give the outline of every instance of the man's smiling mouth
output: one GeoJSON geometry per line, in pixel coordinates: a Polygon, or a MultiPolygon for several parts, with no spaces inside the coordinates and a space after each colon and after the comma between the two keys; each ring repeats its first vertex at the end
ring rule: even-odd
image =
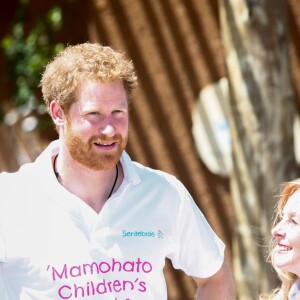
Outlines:
{"type": "Polygon", "coordinates": [[[114,144],[114,142],[107,143],[103,143],[95,142],[94,144],[98,146],[110,146],[114,144]]]}

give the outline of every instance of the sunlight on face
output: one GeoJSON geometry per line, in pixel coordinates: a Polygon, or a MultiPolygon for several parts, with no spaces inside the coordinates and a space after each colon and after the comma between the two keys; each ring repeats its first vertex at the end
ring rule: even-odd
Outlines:
{"type": "Polygon", "coordinates": [[[76,96],[76,101],[71,107],[66,118],[66,123],[64,136],[65,142],[72,158],[87,167],[93,170],[102,170],[109,169],[116,165],[127,143],[128,135],[128,117],[127,100],[125,91],[122,82],[118,81],[110,83],[101,83],[93,81],[87,81],[82,84],[77,91],[76,96]]]}
{"type": "Polygon", "coordinates": [[[296,191],[295,193],[291,195],[283,209],[283,213],[281,221],[276,225],[272,231],[273,235],[277,241],[277,245],[276,250],[274,254],[274,262],[277,267],[281,269],[295,274],[299,276],[300,274],[300,191],[296,191]]]}

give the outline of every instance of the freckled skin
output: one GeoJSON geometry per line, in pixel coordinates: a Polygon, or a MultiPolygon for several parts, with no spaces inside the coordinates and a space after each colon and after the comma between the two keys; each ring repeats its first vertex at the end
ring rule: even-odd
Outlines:
{"type": "Polygon", "coordinates": [[[119,160],[123,150],[127,144],[128,134],[128,111],[126,94],[123,85],[121,81],[103,84],[98,82],[89,81],[83,83],[78,89],[76,95],[77,100],[72,106],[67,116],[65,130],[65,142],[72,157],[83,165],[94,170],[106,170],[112,168],[119,160]]]}

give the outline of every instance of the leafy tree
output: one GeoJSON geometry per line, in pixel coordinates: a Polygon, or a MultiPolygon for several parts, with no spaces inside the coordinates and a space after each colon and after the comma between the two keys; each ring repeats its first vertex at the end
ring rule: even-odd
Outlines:
{"type": "Polygon", "coordinates": [[[13,86],[12,98],[15,108],[14,112],[18,119],[22,116],[34,113],[43,114],[45,110],[43,105],[37,88],[40,80],[43,69],[46,64],[51,57],[64,48],[64,44],[53,42],[56,33],[60,31],[63,23],[61,7],[57,6],[52,7],[46,14],[39,17],[35,22],[32,28],[27,33],[25,29],[26,13],[30,0],[19,0],[19,5],[16,14],[16,20],[12,28],[12,32],[1,40],[1,44],[7,61],[7,78],[13,86]]]}

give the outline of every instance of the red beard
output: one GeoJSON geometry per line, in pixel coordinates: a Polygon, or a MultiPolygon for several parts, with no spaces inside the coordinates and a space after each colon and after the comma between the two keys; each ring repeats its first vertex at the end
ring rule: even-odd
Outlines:
{"type": "Polygon", "coordinates": [[[69,123],[67,126],[67,131],[65,139],[66,144],[71,156],[76,161],[88,168],[99,171],[100,170],[106,170],[110,169],[116,165],[119,161],[123,151],[127,143],[127,138],[123,139],[121,135],[117,134],[111,138],[101,135],[91,137],[86,143],[82,138],[75,134],[69,123]],[[97,147],[95,144],[96,142],[107,143],[115,142],[117,148],[111,151],[106,151],[96,150],[92,148],[97,147]]]}

